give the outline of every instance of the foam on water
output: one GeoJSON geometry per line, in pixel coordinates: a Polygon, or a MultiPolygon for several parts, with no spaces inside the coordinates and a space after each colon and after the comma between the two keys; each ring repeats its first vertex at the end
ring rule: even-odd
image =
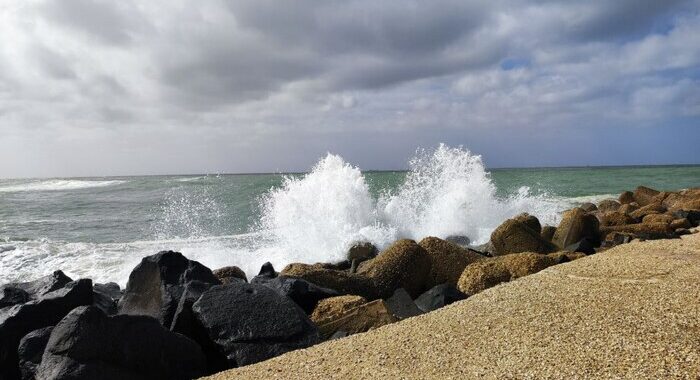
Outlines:
{"type": "Polygon", "coordinates": [[[64,191],[91,188],[103,187],[121,184],[127,182],[122,180],[106,180],[102,181],[86,180],[57,180],[37,180],[25,182],[8,186],[0,187],[0,192],[50,191],[64,191]]]}

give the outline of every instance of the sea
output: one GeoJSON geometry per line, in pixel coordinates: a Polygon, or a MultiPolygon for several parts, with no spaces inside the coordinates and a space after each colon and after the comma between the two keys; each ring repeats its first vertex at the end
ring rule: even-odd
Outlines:
{"type": "Polygon", "coordinates": [[[96,282],[116,282],[124,286],[132,269],[143,257],[164,250],[175,250],[213,269],[235,264],[250,276],[257,274],[261,265],[269,261],[279,270],[291,262],[334,262],[342,260],[347,249],[355,242],[369,241],[382,248],[401,238],[421,239],[427,236],[467,236],[474,245],[488,241],[491,231],[507,218],[523,212],[537,216],[543,224],[557,225],[562,211],[585,202],[597,202],[642,185],[664,190],[674,190],[700,186],[700,166],[652,166],[486,169],[481,158],[464,148],[441,145],[433,150],[419,150],[409,162],[405,171],[363,171],[337,155],[328,154],[305,173],[180,175],[33,179],[0,179],[0,283],[27,281],[60,269],[73,278],[91,278],[96,282]]]}

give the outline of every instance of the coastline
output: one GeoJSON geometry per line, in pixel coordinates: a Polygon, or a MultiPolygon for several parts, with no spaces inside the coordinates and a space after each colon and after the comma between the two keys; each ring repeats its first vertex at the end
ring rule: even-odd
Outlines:
{"type": "Polygon", "coordinates": [[[594,255],[546,269],[538,273],[491,288],[467,299],[427,314],[408,319],[361,334],[288,353],[261,363],[216,374],[206,378],[213,380],[241,378],[251,379],[286,378],[304,379],[433,378],[648,378],[687,377],[700,373],[700,286],[700,234],[694,233],[680,238],[628,243],[594,255]]]}

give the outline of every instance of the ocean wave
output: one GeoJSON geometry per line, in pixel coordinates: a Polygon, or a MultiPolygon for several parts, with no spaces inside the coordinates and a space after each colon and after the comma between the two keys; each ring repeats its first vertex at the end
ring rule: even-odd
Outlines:
{"type": "Polygon", "coordinates": [[[104,187],[122,184],[126,182],[122,180],[105,180],[101,181],[87,180],[60,180],[50,180],[32,181],[0,187],[0,192],[27,192],[50,191],[66,191],[83,189],[104,187]]]}

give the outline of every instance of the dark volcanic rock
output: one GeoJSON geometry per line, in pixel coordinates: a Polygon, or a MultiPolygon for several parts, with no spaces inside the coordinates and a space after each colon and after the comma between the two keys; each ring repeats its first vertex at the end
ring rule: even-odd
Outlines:
{"type": "Polygon", "coordinates": [[[119,285],[113,282],[102,284],[98,283],[94,284],[93,289],[94,291],[102,294],[109,297],[117,303],[121,297],[123,293],[119,285]]]}
{"type": "Polygon", "coordinates": [[[0,378],[7,379],[15,379],[19,377],[19,372],[17,351],[20,340],[31,331],[56,324],[67,314],[76,307],[91,304],[93,300],[92,283],[88,278],[68,283],[65,287],[45,294],[37,299],[21,305],[17,305],[0,311],[0,378]]]}
{"type": "Polygon", "coordinates": [[[262,265],[260,270],[257,276],[265,276],[263,277],[273,278],[278,276],[278,272],[276,272],[273,266],[270,262],[267,262],[262,265]]]}
{"type": "Polygon", "coordinates": [[[404,288],[400,288],[395,291],[393,295],[386,300],[387,307],[396,318],[400,319],[404,319],[422,314],[423,313],[415,304],[404,288]]]}
{"type": "MultiPolygon", "coordinates": [[[[319,342],[319,334],[317,329],[302,310],[294,302],[263,285],[255,284],[234,283],[232,284],[215,286],[205,292],[192,307],[195,316],[214,345],[218,349],[218,353],[209,352],[208,355],[219,354],[219,358],[209,358],[209,363],[217,363],[227,368],[255,363],[297,349],[307,347],[319,342]]],[[[214,370],[221,368],[210,368],[214,370]]]]}
{"type": "Polygon", "coordinates": [[[171,251],[162,251],[157,254],[143,258],[140,264],[136,266],[130,275],[124,294],[119,302],[119,314],[146,315],[151,316],[159,320],[163,326],[170,327],[186,283],[193,280],[214,284],[220,284],[220,282],[208,268],[197,262],[189,260],[180,253],[171,251]]]}
{"type": "Polygon", "coordinates": [[[162,327],[157,320],[147,316],[119,315],[109,317],[96,307],[81,307],[74,310],[56,325],[47,344],[41,363],[37,369],[37,379],[191,379],[205,374],[205,357],[197,344],[184,336],[170,332],[162,327]]]}
{"type": "Polygon", "coordinates": [[[55,290],[63,288],[67,284],[73,280],[67,276],[60,270],[54,272],[51,274],[32,281],[6,284],[1,288],[11,287],[20,289],[27,293],[30,299],[35,299],[55,290]]]}
{"type": "Polygon", "coordinates": [[[23,289],[11,286],[3,286],[0,290],[0,308],[2,308],[24,303],[29,301],[31,299],[29,294],[23,289]]]}
{"type": "Polygon", "coordinates": [[[189,337],[196,338],[198,333],[196,324],[192,310],[192,306],[199,298],[202,294],[213,286],[212,284],[206,283],[199,281],[192,281],[187,283],[177,307],[170,329],[172,331],[180,333],[189,337]]]}
{"type": "Polygon", "coordinates": [[[467,299],[466,295],[460,291],[454,286],[450,284],[441,284],[432,288],[418,297],[415,301],[416,306],[424,312],[429,312],[440,308],[460,300],[467,299]]]}
{"type": "Polygon", "coordinates": [[[19,362],[19,366],[21,373],[22,380],[31,380],[35,379],[36,370],[41,361],[43,354],[54,326],[50,326],[41,329],[35,330],[29,333],[22,338],[19,344],[18,352],[19,362]]]}
{"type": "Polygon", "coordinates": [[[113,315],[117,313],[118,309],[117,305],[122,293],[119,285],[113,282],[102,284],[96,283],[93,287],[93,305],[99,308],[108,315],[113,315]]]}
{"type": "Polygon", "coordinates": [[[337,291],[330,289],[318,286],[305,280],[291,277],[281,276],[270,278],[262,276],[256,276],[250,283],[263,285],[275,291],[279,294],[288,297],[303,309],[307,314],[311,314],[319,301],[323,299],[340,295],[337,291]]]}

